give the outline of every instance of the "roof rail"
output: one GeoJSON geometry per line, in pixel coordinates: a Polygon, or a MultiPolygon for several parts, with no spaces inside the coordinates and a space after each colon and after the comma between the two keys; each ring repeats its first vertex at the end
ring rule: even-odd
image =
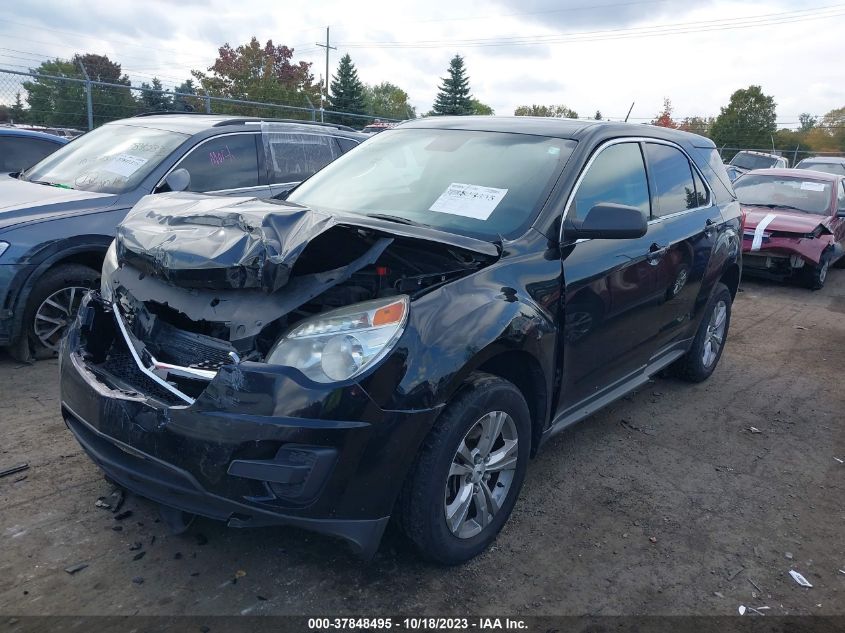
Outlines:
{"type": "Polygon", "coordinates": [[[215,116],[204,112],[186,111],[146,111],[133,115],[132,118],[152,116],[167,115],[187,115],[210,116],[215,116]]]}
{"type": "Polygon", "coordinates": [[[223,120],[215,124],[214,127],[220,127],[230,125],[239,125],[247,123],[256,123],[260,122],[275,123],[289,123],[316,126],[332,128],[344,131],[355,132],[359,131],[347,125],[299,119],[276,118],[264,117],[241,117],[223,120]]]}

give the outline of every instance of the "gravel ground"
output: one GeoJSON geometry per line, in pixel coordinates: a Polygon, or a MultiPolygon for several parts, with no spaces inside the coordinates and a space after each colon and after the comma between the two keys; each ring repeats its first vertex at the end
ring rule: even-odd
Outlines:
{"type": "Polygon", "coordinates": [[[769,614],[845,614],[845,480],[843,416],[845,405],[845,270],[833,270],[824,291],[747,281],[737,300],[726,353],[711,380],[698,386],[662,378],[553,439],[533,462],[514,514],[491,550],[460,568],[443,569],[420,562],[392,528],[373,562],[360,562],[338,541],[293,529],[269,528],[240,531],[199,519],[186,535],[170,536],[150,502],[129,496],[123,506],[133,514],[120,521],[94,503],[112,490],[60,421],[56,361],[23,366],[0,354],[0,469],[28,461],[29,471],[0,479],[0,613],[9,615],[88,614],[337,614],[684,615],[735,614],[739,605],[770,607],[769,614]],[[815,586],[802,589],[788,574],[790,568],[800,572],[815,586]],[[64,569],[79,562],[88,566],[71,575],[64,569]]]}

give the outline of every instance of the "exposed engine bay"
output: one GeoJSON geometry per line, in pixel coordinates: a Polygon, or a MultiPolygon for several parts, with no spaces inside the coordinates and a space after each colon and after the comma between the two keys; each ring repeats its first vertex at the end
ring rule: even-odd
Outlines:
{"type": "MultiPolygon", "coordinates": [[[[369,311],[386,323],[402,306],[391,306],[391,298],[408,303],[421,294],[477,270],[497,259],[497,245],[453,235],[438,242],[439,233],[413,227],[362,217],[360,223],[303,208],[252,199],[217,198],[192,194],[175,194],[171,197],[159,196],[145,198],[121,225],[104,267],[101,293],[104,309],[112,311],[116,324],[109,336],[101,329],[86,346],[90,361],[111,374],[123,372],[133,362],[160,387],[190,404],[224,364],[246,361],[266,362],[275,345],[300,322],[329,311],[360,304],[365,312],[372,300],[384,300],[369,311]]],[[[353,354],[366,356],[366,350],[351,350],[353,354]]]]}

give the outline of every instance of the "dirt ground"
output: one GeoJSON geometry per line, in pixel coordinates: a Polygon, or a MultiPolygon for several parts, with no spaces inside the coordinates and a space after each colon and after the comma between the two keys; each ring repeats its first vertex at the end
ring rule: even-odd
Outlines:
{"type": "Polygon", "coordinates": [[[738,606],[769,607],[768,614],[845,614],[845,548],[845,379],[845,270],[834,270],[822,292],[747,280],[737,300],[726,353],[711,380],[695,386],[663,378],[553,439],[533,462],[514,514],[492,549],[463,567],[446,569],[421,563],[391,527],[373,563],[360,562],[338,541],[293,529],[270,528],[238,531],[207,520],[198,520],[186,535],[170,536],[150,502],[130,496],[124,507],[134,514],[120,522],[94,502],[112,490],[75,442],[60,420],[55,360],[24,367],[0,354],[0,469],[28,461],[30,470],[0,479],[0,614],[184,614],[535,615],[736,614],[738,606]],[[787,573],[797,569],[814,587],[802,589],[787,573]],[[89,565],[71,576],[64,568],[82,562],[89,565]]]}

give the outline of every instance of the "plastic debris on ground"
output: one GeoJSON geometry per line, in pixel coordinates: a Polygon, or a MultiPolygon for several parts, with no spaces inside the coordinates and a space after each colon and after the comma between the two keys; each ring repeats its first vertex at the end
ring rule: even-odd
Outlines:
{"type": "Polygon", "coordinates": [[[805,577],[798,572],[794,570],[790,570],[789,573],[792,578],[800,585],[804,587],[812,588],[813,586],[805,577]]]}

